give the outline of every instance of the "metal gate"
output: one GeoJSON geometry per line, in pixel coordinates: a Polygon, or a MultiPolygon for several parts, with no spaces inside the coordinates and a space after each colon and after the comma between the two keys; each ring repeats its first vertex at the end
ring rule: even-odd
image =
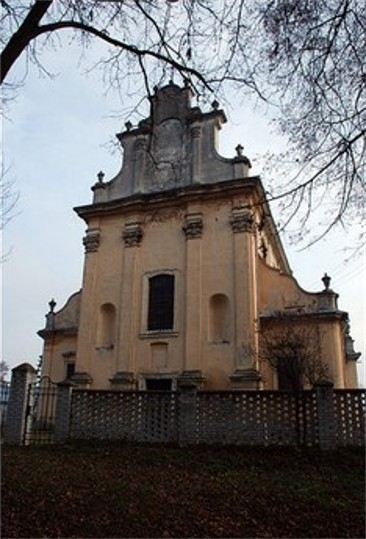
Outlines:
{"type": "Polygon", "coordinates": [[[29,385],[28,390],[27,407],[24,428],[24,434],[23,443],[26,445],[34,443],[39,444],[45,444],[54,443],[55,420],[57,389],[57,384],[52,382],[49,377],[42,377],[40,380],[29,385]]]}

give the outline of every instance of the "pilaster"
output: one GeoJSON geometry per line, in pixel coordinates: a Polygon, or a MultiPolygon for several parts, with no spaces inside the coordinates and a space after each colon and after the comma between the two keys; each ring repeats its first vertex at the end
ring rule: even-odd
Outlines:
{"type": "Polygon", "coordinates": [[[191,127],[192,151],[192,179],[193,183],[199,183],[201,175],[201,143],[202,129],[200,124],[196,122],[191,127]]]}
{"type": "Polygon", "coordinates": [[[128,381],[135,371],[135,356],[136,340],[139,330],[138,324],[141,307],[138,303],[138,290],[141,285],[139,272],[140,258],[139,248],[141,244],[143,236],[143,230],[140,222],[134,221],[135,222],[126,223],[122,232],[122,239],[124,246],[123,250],[122,273],[121,278],[122,282],[120,303],[121,307],[120,332],[116,370],[116,375],[110,379],[112,386],[117,387],[121,385],[124,387],[130,386],[131,382],[128,381]],[[128,373],[128,377],[124,376],[128,373]]]}
{"type": "Polygon", "coordinates": [[[258,372],[256,324],[257,314],[256,260],[254,219],[252,213],[249,209],[241,207],[237,208],[233,207],[230,223],[233,232],[234,254],[234,267],[235,327],[235,359],[234,372],[230,379],[234,386],[250,389],[258,388],[260,378],[258,372]]]}
{"type": "Polygon", "coordinates": [[[98,259],[99,261],[98,251],[100,244],[100,228],[95,226],[90,226],[87,231],[86,235],[83,239],[85,250],[83,284],[83,292],[81,296],[80,314],[80,318],[77,343],[76,369],[77,373],[89,373],[90,369],[91,355],[94,349],[97,320],[95,304],[96,294],[96,290],[98,279],[98,259]]]}
{"type": "Polygon", "coordinates": [[[186,215],[184,224],[182,228],[186,236],[186,309],[185,332],[185,353],[184,370],[189,371],[196,369],[200,367],[202,350],[202,249],[202,235],[203,225],[202,214],[194,212],[186,215]]]}

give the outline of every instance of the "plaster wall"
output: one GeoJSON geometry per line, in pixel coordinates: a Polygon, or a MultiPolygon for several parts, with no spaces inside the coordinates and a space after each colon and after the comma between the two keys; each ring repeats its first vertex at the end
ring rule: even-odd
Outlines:
{"type": "Polygon", "coordinates": [[[198,202],[171,207],[113,217],[104,220],[100,230],[101,239],[98,251],[86,254],[82,307],[78,345],[77,370],[89,372],[95,385],[99,387],[109,387],[109,380],[116,372],[127,371],[137,373],[172,373],[176,375],[185,370],[201,370],[209,389],[229,387],[229,376],[235,368],[238,349],[253,331],[243,322],[235,321],[239,316],[246,317],[245,304],[250,311],[254,310],[253,286],[249,286],[247,279],[248,269],[253,262],[254,250],[252,239],[247,247],[247,238],[250,234],[233,234],[230,222],[232,203],[231,197],[205,203],[198,202]],[[163,272],[169,272],[175,275],[175,315],[174,330],[167,332],[150,332],[146,329],[148,277],[163,272]],[[95,339],[98,332],[98,314],[102,305],[109,303],[116,307],[116,338],[111,349],[98,349],[95,339]],[[213,342],[210,338],[210,300],[215,295],[224,296],[227,305],[225,339],[213,342]],[[129,222],[141,223],[144,235],[137,246],[127,246],[122,240],[122,231],[129,222]],[[202,236],[188,239],[182,229],[187,215],[200,216],[203,224],[202,236]],[[164,346],[167,353],[167,363],[156,361],[157,344],[164,346]],[[235,257],[241,265],[240,272],[234,275],[235,257]]]}

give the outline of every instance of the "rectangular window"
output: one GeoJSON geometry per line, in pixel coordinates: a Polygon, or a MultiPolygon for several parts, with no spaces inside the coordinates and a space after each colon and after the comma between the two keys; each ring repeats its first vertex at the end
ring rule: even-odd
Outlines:
{"type": "Polygon", "coordinates": [[[161,274],[150,278],[149,281],[149,292],[148,315],[148,331],[167,330],[172,330],[174,327],[174,276],[167,274],[161,274]]]}
{"type": "Polygon", "coordinates": [[[151,391],[171,391],[172,389],[172,380],[170,379],[163,379],[153,378],[151,379],[146,379],[146,390],[151,391]]]}

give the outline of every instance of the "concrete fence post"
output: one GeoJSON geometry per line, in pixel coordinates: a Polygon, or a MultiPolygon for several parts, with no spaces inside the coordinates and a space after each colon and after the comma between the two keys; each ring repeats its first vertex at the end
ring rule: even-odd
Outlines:
{"type": "Polygon", "coordinates": [[[197,387],[194,385],[188,384],[179,386],[179,411],[178,434],[179,445],[183,446],[197,443],[196,435],[197,421],[197,387]]]}
{"type": "Polygon", "coordinates": [[[12,369],[9,399],[7,413],[7,418],[4,433],[4,443],[20,445],[24,443],[25,437],[26,423],[28,419],[27,413],[29,385],[36,382],[36,371],[33,366],[27,363],[24,363],[12,369]]]}
{"type": "Polygon", "coordinates": [[[321,381],[314,385],[316,396],[318,417],[319,433],[319,445],[321,450],[331,450],[336,448],[335,417],[334,413],[333,392],[333,382],[321,381]]]}
{"type": "Polygon", "coordinates": [[[65,381],[57,384],[57,393],[55,417],[55,443],[65,443],[69,437],[70,430],[71,408],[72,391],[75,384],[69,381],[65,381]]]}

